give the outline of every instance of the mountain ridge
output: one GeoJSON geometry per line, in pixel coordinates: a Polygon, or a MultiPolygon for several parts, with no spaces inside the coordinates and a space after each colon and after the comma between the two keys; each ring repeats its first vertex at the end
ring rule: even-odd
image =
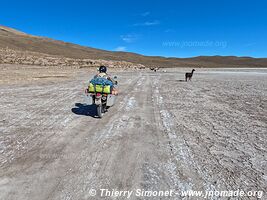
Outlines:
{"type": "Polygon", "coordinates": [[[71,43],[58,40],[51,39],[46,37],[34,36],[9,27],[4,26],[0,26],[0,48],[9,48],[13,50],[26,51],[48,54],[52,56],[63,57],[78,59],[98,59],[114,61],[123,61],[130,62],[138,64],[142,64],[146,66],[161,67],[267,67],[267,58],[256,58],[245,56],[246,57],[228,56],[200,56],[189,58],[181,58],[157,56],[147,56],[136,53],[126,52],[119,52],[97,49],[98,48],[87,47],[76,44],[71,43]]]}

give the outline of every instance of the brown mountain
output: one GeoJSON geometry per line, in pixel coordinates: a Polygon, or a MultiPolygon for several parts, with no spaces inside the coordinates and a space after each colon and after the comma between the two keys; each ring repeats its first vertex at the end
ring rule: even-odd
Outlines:
{"type": "Polygon", "coordinates": [[[102,50],[94,48],[81,46],[79,45],[51,39],[43,37],[39,37],[27,34],[5,26],[0,26],[0,48],[7,48],[15,50],[24,51],[28,51],[32,52],[48,54],[54,56],[73,58],[102,59],[107,60],[126,61],[130,62],[143,64],[147,66],[168,67],[267,67],[267,58],[238,57],[232,56],[202,56],[190,58],[169,58],[157,56],[146,56],[134,53],[124,52],[118,52],[102,50]]]}

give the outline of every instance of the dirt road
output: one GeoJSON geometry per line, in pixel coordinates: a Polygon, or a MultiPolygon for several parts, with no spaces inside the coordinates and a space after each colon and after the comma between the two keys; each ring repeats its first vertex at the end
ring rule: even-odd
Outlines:
{"type": "MultiPolygon", "coordinates": [[[[120,94],[115,105],[100,119],[94,117],[95,113],[94,107],[85,105],[83,94],[89,74],[80,73],[71,80],[24,85],[0,86],[0,196],[1,200],[45,200],[121,199],[126,199],[126,196],[117,197],[101,196],[101,189],[128,191],[139,189],[146,191],[166,191],[172,189],[178,192],[187,190],[214,191],[230,190],[263,191],[266,199],[267,185],[267,112],[266,108],[267,90],[267,70],[261,70],[248,73],[240,70],[226,71],[201,69],[196,71],[192,82],[183,82],[183,70],[160,72],[117,72],[120,94]]],[[[166,197],[139,197],[132,195],[129,199],[204,199],[200,197],[182,197],[178,194],[166,197]]],[[[212,196],[206,199],[225,199],[221,197],[212,196]]],[[[258,199],[253,196],[240,199],[258,199]]]]}

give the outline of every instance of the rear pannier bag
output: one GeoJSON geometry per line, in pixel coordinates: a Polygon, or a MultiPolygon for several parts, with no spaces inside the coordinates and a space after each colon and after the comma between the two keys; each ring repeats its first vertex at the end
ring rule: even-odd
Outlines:
{"type": "Polygon", "coordinates": [[[88,87],[89,92],[94,93],[103,93],[110,94],[112,93],[113,83],[105,78],[104,78],[99,77],[95,78],[90,81],[89,88],[88,87]]]}
{"type": "Polygon", "coordinates": [[[89,85],[89,92],[92,93],[103,93],[110,94],[112,90],[110,85],[93,85],[91,82],[89,85]]]}

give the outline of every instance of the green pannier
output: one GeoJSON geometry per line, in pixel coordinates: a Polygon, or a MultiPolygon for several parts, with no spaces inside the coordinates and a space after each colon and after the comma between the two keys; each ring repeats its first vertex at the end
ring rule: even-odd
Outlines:
{"type": "Polygon", "coordinates": [[[89,85],[89,92],[94,93],[103,93],[110,94],[111,92],[111,86],[109,85],[104,85],[106,86],[102,85],[93,85],[91,82],[89,85]]]}

